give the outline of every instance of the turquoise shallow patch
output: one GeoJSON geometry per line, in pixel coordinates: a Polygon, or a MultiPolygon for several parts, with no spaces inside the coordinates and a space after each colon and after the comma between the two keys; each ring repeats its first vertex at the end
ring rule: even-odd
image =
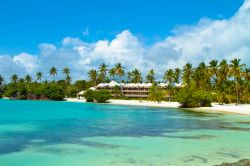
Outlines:
{"type": "Polygon", "coordinates": [[[250,117],[238,115],[209,114],[190,112],[174,109],[142,107],[124,106],[115,106],[103,104],[99,104],[33,101],[20,101],[0,100],[0,166],[42,166],[49,165],[72,166],[86,165],[97,166],[140,166],[185,165],[189,166],[210,165],[219,164],[223,162],[234,162],[241,159],[249,158],[250,150],[250,117]]]}

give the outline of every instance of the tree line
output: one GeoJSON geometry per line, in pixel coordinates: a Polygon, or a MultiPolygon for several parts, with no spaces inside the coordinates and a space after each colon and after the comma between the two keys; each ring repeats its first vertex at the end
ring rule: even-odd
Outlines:
{"type": "MultiPolygon", "coordinates": [[[[250,87],[249,83],[250,77],[250,69],[239,59],[234,59],[229,62],[225,60],[218,61],[216,60],[212,60],[207,64],[203,62],[199,63],[198,66],[194,66],[190,63],[188,63],[181,68],[167,69],[161,79],[156,79],[156,73],[154,69],[149,70],[144,79],[140,70],[135,68],[134,70],[126,71],[124,66],[120,63],[110,67],[103,62],[97,69],[91,69],[88,73],[89,80],[79,80],[73,83],[70,74],[70,69],[66,67],[61,70],[66,79],[60,80],[55,80],[58,73],[57,68],[53,67],[49,70],[49,76],[51,77],[51,81],[43,80],[44,76],[43,72],[37,72],[34,79],[29,75],[27,75],[23,78],[19,78],[17,74],[12,75],[9,83],[6,83],[0,74],[0,96],[22,99],[53,99],[57,100],[66,97],[75,97],[77,92],[88,89],[89,87],[98,85],[99,83],[110,82],[111,80],[115,80],[119,82],[136,83],[146,82],[156,85],[157,83],[164,82],[169,84],[165,90],[168,95],[168,101],[178,101],[183,102],[183,96],[189,92],[187,91],[199,92],[198,96],[202,96],[204,94],[208,94],[211,101],[223,103],[229,103],[233,102],[239,104],[240,102],[249,103],[250,101],[250,87]],[[173,86],[176,83],[182,82],[183,87],[181,88],[173,86]]],[[[160,89],[155,88],[155,91],[160,89]]],[[[163,94],[161,93],[153,93],[156,94],[163,94]]],[[[184,99],[188,99],[189,96],[184,99]]]]}

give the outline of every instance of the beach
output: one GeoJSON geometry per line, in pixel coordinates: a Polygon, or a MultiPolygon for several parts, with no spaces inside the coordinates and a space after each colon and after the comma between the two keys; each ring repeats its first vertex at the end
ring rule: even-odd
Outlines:
{"type": "MultiPolygon", "coordinates": [[[[212,107],[208,107],[192,108],[190,110],[203,112],[216,113],[229,113],[246,115],[250,115],[250,104],[241,104],[237,106],[234,104],[228,104],[220,105],[217,103],[212,103],[212,107]]],[[[111,99],[110,101],[109,99],[109,104],[118,105],[122,105],[141,106],[155,107],[170,108],[179,108],[180,104],[177,102],[168,102],[164,101],[160,103],[151,101],[141,100],[143,101],[137,100],[121,100],[111,99]]],[[[65,100],[69,102],[87,102],[83,99],[71,98],[66,98],[65,100]]]]}

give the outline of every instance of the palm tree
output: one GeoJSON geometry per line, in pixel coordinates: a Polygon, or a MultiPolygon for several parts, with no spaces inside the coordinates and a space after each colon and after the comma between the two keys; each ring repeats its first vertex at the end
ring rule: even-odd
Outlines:
{"type": "Polygon", "coordinates": [[[97,80],[98,74],[96,70],[93,69],[89,71],[88,74],[90,81],[92,81],[94,84],[95,87],[97,83],[97,80]]]}
{"type": "Polygon", "coordinates": [[[207,89],[211,88],[210,87],[210,79],[209,70],[204,62],[202,62],[198,65],[197,69],[196,69],[194,74],[193,77],[197,86],[197,87],[201,87],[202,85],[202,88],[207,89]]]}
{"type": "Polygon", "coordinates": [[[240,64],[240,61],[242,60],[238,59],[235,58],[235,59],[231,61],[230,68],[231,73],[234,78],[236,86],[235,85],[236,91],[236,98],[237,102],[236,104],[237,106],[240,102],[240,98],[239,100],[240,97],[239,90],[240,86],[239,88],[240,84],[238,83],[240,83],[242,72],[242,68],[246,65],[244,64],[240,64]]]}
{"type": "Polygon", "coordinates": [[[69,85],[71,81],[70,73],[70,69],[66,67],[65,68],[64,67],[62,71],[63,73],[64,75],[65,73],[65,83],[67,88],[66,89],[66,95],[68,98],[69,89],[69,85]]]}
{"type": "Polygon", "coordinates": [[[229,70],[229,65],[228,65],[226,60],[222,60],[219,65],[218,74],[218,84],[219,88],[222,88],[227,80],[228,80],[229,72],[230,68],[229,70]]]}
{"type": "Polygon", "coordinates": [[[175,68],[174,75],[174,79],[175,83],[179,83],[181,73],[181,69],[179,68],[175,68]]]}
{"type": "Polygon", "coordinates": [[[108,66],[104,63],[102,63],[99,67],[99,78],[100,82],[105,82],[106,80],[107,70],[108,66]]]}
{"type": "Polygon", "coordinates": [[[63,69],[63,75],[64,73],[67,77],[70,73],[70,69],[66,67],[64,68],[63,69]]]}
{"type": "Polygon", "coordinates": [[[117,63],[115,66],[116,73],[119,77],[120,79],[120,83],[121,81],[121,77],[125,75],[124,67],[120,64],[122,63],[117,63]]]}
{"type": "Polygon", "coordinates": [[[132,72],[128,71],[130,72],[127,72],[127,83],[131,82],[132,76],[132,72]]]}
{"type": "Polygon", "coordinates": [[[30,75],[26,75],[24,79],[26,83],[27,88],[29,91],[29,85],[32,80],[32,77],[30,75]]]}
{"type": "Polygon", "coordinates": [[[149,83],[155,83],[155,73],[153,69],[151,69],[147,75],[146,77],[146,81],[149,83]]]}
{"type": "Polygon", "coordinates": [[[132,82],[137,83],[143,82],[142,81],[142,79],[140,70],[136,69],[135,68],[132,72],[132,82]]]}
{"type": "Polygon", "coordinates": [[[218,61],[217,60],[213,60],[209,62],[210,66],[209,65],[210,72],[211,73],[209,73],[211,77],[212,77],[216,87],[217,89],[218,83],[218,61]]]}
{"type": "Polygon", "coordinates": [[[32,77],[30,75],[26,75],[24,79],[25,79],[26,83],[30,83],[32,81],[32,77]]]}
{"type": "MultiPolygon", "coordinates": [[[[115,66],[115,68],[117,76],[119,76],[120,82],[120,83],[123,81],[121,80],[122,76],[126,75],[125,74],[124,67],[120,64],[122,63],[117,63],[115,66]]],[[[123,89],[122,85],[120,85],[121,90],[122,94],[123,97],[123,89]]]]}
{"type": "Polygon", "coordinates": [[[0,74],[0,88],[4,83],[4,79],[0,74]]]}
{"type": "Polygon", "coordinates": [[[174,71],[171,69],[170,69],[166,71],[164,75],[164,81],[165,79],[168,83],[169,91],[169,103],[171,100],[171,86],[173,82],[174,78],[174,71]]]}
{"type": "Polygon", "coordinates": [[[113,68],[109,70],[109,74],[112,79],[113,81],[116,74],[116,70],[117,69],[113,68]]]}
{"type": "Polygon", "coordinates": [[[12,84],[13,83],[17,83],[18,79],[18,78],[17,74],[13,74],[10,79],[11,79],[12,84]]]}
{"type": "Polygon", "coordinates": [[[53,66],[50,70],[50,76],[52,76],[53,77],[53,81],[55,81],[55,77],[57,74],[57,69],[54,67],[53,66]]]}
{"type": "Polygon", "coordinates": [[[36,80],[41,82],[42,76],[43,78],[43,73],[41,72],[37,72],[36,75],[36,80]]]}
{"type": "Polygon", "coordinates": [[[183,79],[184,83],[190,84],[189,83],[191,82],[192,68],[192,64],[190,63],[188,63],[184,66],[183,71],[183,79]]]}

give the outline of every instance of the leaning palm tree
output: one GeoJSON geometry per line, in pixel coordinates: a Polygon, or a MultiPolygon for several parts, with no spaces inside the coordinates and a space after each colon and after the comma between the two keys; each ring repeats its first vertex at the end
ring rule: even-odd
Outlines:
{"type": "Polygon", "coordinates": [[[94,83],[94,86],[96,86],[97,82],[98,74],[96,70],[93,69],[89,71],[88,74],[90,81],[94,83]]]}
{"type": "Polygon", "coordinates": [[[17,74],[13,74],[10,79],[11,79],[12,84],[13,83],[17,83],[18,79],[18,78],[17,74]]]}
{"type": "Polygon", "coordinates": [[[155,83],[155,73],[153,69],[151,69],[147,75],[146,77],[146,81],[149,83],[155,83]]]}
{"type": "Polygon", "coordinates": [[[42,76],[43,78],[43,73],[41,72],[37,72],[36,75],[36,80],[41,82],[42,76]]]}
{"type": "Polygon", "coordinates": [[[240,95],[239,93],[240,83],[243,67],[246,65],[244,64],[240,64],[240,61],[242,60],[238,59],[235,58],[235,59],[231,61],[230,68],[231,73],[234,78],[235,83],[236,95],[236,102],[237,100],[236,104],[237,106],[240,102],[240,95]]]}
{"type": "Polygon", "coordinates": [[[173,84],[174,78],[174,71],[171,69],[170,69],[166,71],[164,75],[164,78],[162,78],[168,82],[169,94],[169,103],[171,100],[171,85],[173,84]]]}
{"type": "Polygon", "coordinates": [[[55,77],[57,74],[57,69],[54,67],[53,66],[50,70],[50,76],[53,77],[53,81],[55,81],[55,77]]]}

